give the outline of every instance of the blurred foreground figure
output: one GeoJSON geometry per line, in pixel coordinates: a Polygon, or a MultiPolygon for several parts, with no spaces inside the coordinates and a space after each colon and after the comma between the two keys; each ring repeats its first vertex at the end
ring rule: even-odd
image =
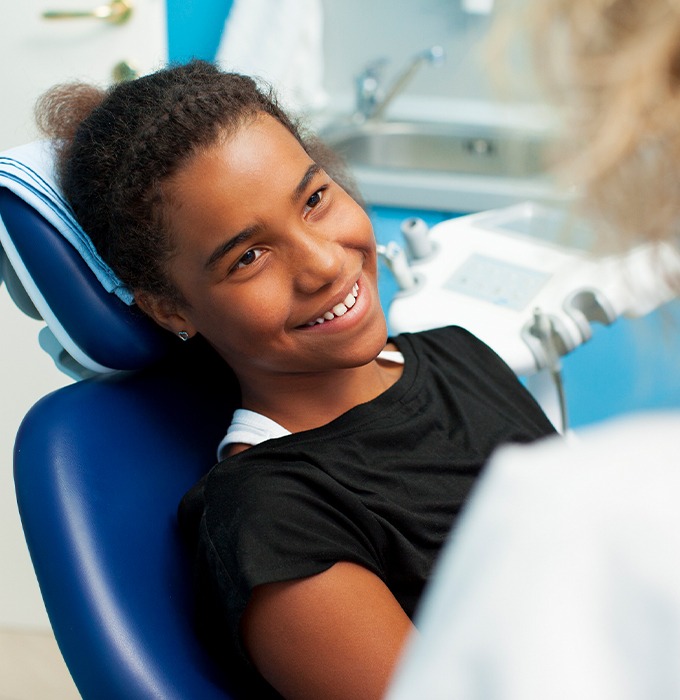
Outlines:
{"type": "MultiPolygon", "coordinates": [[[[628,416],[590,429],[569,440],[550,438],[532,446],[503,448],[496,453],[444,551],[415,622],[421,634],[413,638],[388,694],[389,700],[436,699],[532,700],[536,698],[623,699],[680,698],[680,508],[680,461],[676,447],[680,430],[680,410],[628,416]]],[[[578,203],[602,233],[601,245],[625,247],[651,240],[659,242],[658,276],[679,287],[680,276],[669,262],[669,251],[677,247],[680,212],[680,3],[675,0],[531,0],[501,8],[494,32],[495,39],[522,34],[530,43],[542,82],[564,122],[563,157],[559,172],[583,194],[578,203]]],[[[668,332],[679,333],[672,321],[668,332]]]]}

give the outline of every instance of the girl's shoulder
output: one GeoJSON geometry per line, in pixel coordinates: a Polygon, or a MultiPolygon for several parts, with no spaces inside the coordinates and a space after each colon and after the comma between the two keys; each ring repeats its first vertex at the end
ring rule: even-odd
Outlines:
{"type": "Polygon", "coordinates": [[[400,334],[393,339],[399,349],[416,357],[427,357],[439,364],[447,364],[452,367],[467,366],[476,366],[487,370],[495,365],[500,368],[507,369],[507,365],[492,348],[465,328],[458,326],[446,326],[418,332],[400,334]]]}

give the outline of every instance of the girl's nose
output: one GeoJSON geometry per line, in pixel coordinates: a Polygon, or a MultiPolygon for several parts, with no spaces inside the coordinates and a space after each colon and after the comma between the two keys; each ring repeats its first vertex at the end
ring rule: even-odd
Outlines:
{"type": "Polygon", "coordinates": [[[342,274],[345,265],[346,253],[343,247],[337,242],[326,238],[321,235],[314,235],[304,231],[298,240],[298,244],[290,254],[294,256],[295,282],[296,287],[300,292],[311,294],[336,281],[342,274]]]}

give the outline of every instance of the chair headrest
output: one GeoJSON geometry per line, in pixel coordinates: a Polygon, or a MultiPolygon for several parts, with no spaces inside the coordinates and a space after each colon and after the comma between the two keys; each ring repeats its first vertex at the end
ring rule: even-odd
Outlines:
{"type": "MultiPolygon", "coordinates": [[[[78,367],[85,369],[82,375],[140,368],[150,365],[166,355],[174,339],[131,304],[131,296],[97,256],[87,239],[73,239],[70,211],[53,180],[49,181],[49,170],[40,172],[28,157],[25,162],[14,160],[31,175],[25,180],[16,177],[17,168],[9,174],[2,166],[9,161],[0,154],[0,243],[4,252],[3,267],[11,266],[11,274],[4,274],[10,294],[22,311],[45,321],[51,338],[41,335],[41,343],[65,373],[78,374],[78,367]],[[77,368],[70,371],[54,353],[63,348],[77,368]],[[40,180],[36,188],[35,172],[40,180]]],[[[13,149],[9,154],[21,153],[20,149],[13,149]]],[[[50,152],[43,148],[39,152],[44,155],[50,152]]],[[[28,151],[30,156],[36,152],[34,147],[28,151]]]]}

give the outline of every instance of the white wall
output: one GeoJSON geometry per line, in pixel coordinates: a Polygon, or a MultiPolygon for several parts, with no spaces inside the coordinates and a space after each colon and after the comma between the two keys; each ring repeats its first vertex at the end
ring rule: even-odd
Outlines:
{"type": "Polygon", "coordinates": [[[18,310],[8,295],[4,285],[0,289],[0,330],[3,340],[0,355],[0,390],[4,399],[0,402],[0,563],[0,627],[48,628],[48,622],[21,528],[14,491],[12,463],[14,439],[21,420],[31,406],[46,393],[70,383],[70,379],[57,370],[51,359],[38,345],[38,333],[43,324],[26,316],[18,310]]]}
{"type": "Polygon", "coordinates": [[[389,60],[384,73],[387,81],[402,69],[410,57],[435,44],[443,45],[448,58],[442,67],[423,67],[408,87],[408,95],[431,96],[443,98],[486,99],[489,93],[488,81],[479,68],[480,38],[488,26],[487,16],[472,15],[461,11],[459,0],[411,0],[407,3],[390,0],[323,0],[325,35],[325,87],[331,95],[353,94],[353,78],[370,62],[383,57],[389,60]]]}

